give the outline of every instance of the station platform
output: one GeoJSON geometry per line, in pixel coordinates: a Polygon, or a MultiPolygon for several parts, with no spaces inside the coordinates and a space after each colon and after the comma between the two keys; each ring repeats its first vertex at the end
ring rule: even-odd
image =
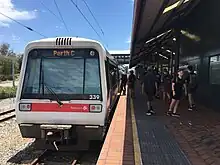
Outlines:
{"type": "Polygon", "coordinates": [[[114,165],[174,165],[220,165],[220,113],[214,111],[201,106],[202,105],[197,105],[197,110],[192,112],[188,111],[187,106],[187,100],[182,100],[179,108],[180,118],[166,116],[165,113],[168,109],[168,104],[160,100],[154,100],[153,105],[156,112],[155,116],[147,116],[145,115],[147,108],[145,96],[140,93],[140,86],[137,84],[136,91],[136,98],[132,99],[128,96],[121,96],[118,103],[114,116],[105,141],[97,162],[97,165],[105,165],[109,164],[114,165]]]}

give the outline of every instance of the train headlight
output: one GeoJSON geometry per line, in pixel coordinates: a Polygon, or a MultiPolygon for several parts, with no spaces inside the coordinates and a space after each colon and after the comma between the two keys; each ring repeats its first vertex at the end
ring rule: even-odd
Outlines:
{"type": "Polygon", "coordinates": [[[102,105],[95,104],[97,105],[90,105],[90,112],[101,112],[102,110],[102,105]]]}
{"type": "Polygon", "coordinates": [[[20,103],[19,106],[19,110],[22,111],[30,111],[31,109],[31,104],[29,103],[20,103]]]}

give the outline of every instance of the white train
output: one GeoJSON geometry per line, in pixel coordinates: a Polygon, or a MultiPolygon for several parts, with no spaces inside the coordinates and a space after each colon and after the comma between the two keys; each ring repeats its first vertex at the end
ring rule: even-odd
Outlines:
{"type": "Polygon", "coordinates": [[[51,136],[54,141],[65,141],[79,140],[83,141],[102,140],[103,136],[103,132],[112,108],[115,104],[120,88],[119,71],[117,62],[113,58],[103,47],[99,42],[92,40],[80,38],[73,38],[51,38],[34,41],[29,43],[25,49],[20,76],[20,80],[17,91],[16,100],[16,119],[19,126],[22,137],[29,138],[44,139],[49,140],[51,136]]]}

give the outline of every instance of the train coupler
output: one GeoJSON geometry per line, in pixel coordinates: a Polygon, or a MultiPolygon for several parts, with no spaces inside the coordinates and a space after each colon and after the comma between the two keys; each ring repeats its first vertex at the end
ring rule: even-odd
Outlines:
{"type": "Polygon", "coordinates": [[[66,140],[68,140],[72,137],[70,137],[70,133],[72,126],[73,125],[42,125],[40,126],[41,130],[41,138],[44,139],[49,142],[51,141],[52,142],[58,142],[56,141],[62,142],[66,140]]]}

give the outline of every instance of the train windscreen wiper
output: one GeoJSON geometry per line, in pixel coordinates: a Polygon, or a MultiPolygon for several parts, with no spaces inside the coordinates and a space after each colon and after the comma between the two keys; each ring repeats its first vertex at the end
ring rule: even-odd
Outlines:
{"type": "Polygon", "coordinates": [[[63,104],[60,100],[57,94],[53,91],[51,87],[50,87],[46,84],[42,82],[43,88],[45,86],[48,91],[55,96],[57,102],[61,107],[63,104]]]}

